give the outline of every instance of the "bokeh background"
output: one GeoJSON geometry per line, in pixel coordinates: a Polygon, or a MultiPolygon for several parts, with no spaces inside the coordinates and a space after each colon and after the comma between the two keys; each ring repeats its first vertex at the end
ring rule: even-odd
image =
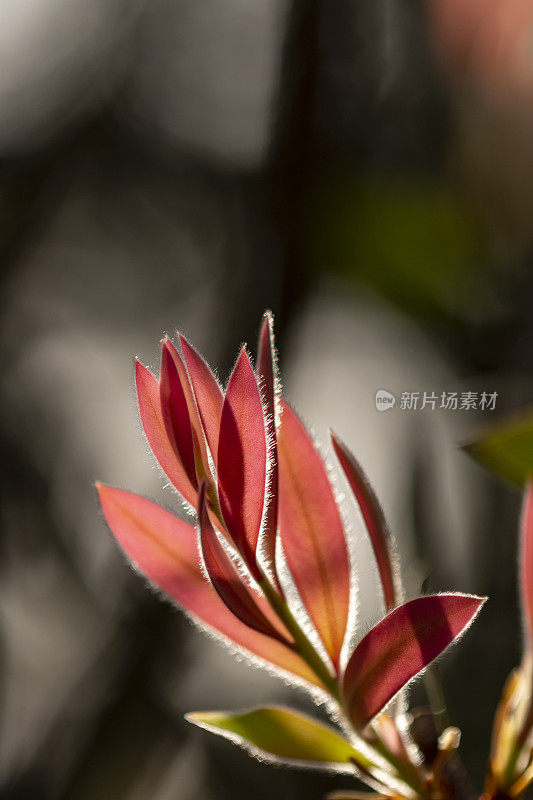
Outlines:
{"type": "MultiPolygon", "coordinates": [[[[484,473],[457,447],[484,425],[533,399],[533,0],[1,0],[0,50],[1,470],[0,609],[0,797],[11,800],[219,800],[246,798],[320,798],[327,789],[351,785],[345,778],[272,769],[186,723],[181,715],[191,709],[244,707],[267,701],[306,707],[304,699],[270,677],[247,667],[193,629],[180,614],[151,595],[123,561],[100,519],[93,486],[94,479],[134,489],[176,507],[176,499],[154,466],[140,432],[133,391],[132,354],[157,369],[159,338],[181,329],[226,377],[242,339],[255,346],[261,312],[274,309],[285,391],[323,441],[333,426],[367,467],[400,543],[408,586],[483,592],[492,597],[477,624],[441,668],[450,714],[463,731],[463,757],[479,785],[487,755],[492,713],[505,676],[519,658],[521,628],[515,587],[518,492],[484,473]],[[392,391],[497,391],[497,411],[376,411],[373,398],[380,387],[392,391]]],[[[378,616],[375,575],[357,516],[348,508],[359,553],[362,629],[378,616]]]]}

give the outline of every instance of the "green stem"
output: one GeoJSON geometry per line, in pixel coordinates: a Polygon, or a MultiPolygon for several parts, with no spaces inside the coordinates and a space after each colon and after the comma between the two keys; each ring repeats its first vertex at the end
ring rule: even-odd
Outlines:
{"type": "Polygon", "coordinates": [[[313,671],[333,698],[340,704],[341,698],[338,684],[328,668],[307,637],[292,613],[284,599],[280,597],[266,576],[259,584],[271,606],[292,636],[299,654],[313,671]]]}
{"type": "Polygon", "coordinates": [[[206,489],[207,489],[206,493],[209,504],[213,512],[220,523],[222,529],[230,540],[230,541],[234,541],[230,535],[224,520],[223,517],[217,490],[215,485],[212,480],[208,481],[206,489]]]}
{"type": "MultiPolygon", "coordinates": [[[[320,656],[310,642],[293,615],[284,599],[279,596],[266,576],[265,576],[260,586],[274,611],[281,620],[294,639],[298,652],[322,683],[336,702],[339,711],[345,715],[341,693],[337,682],[320,656]]],[[[393,767],[402,781],[408,785],[414,792],[420,795],[424,794],[423,782],[415,765],[410,763],[406,764],[392,753],[376,732],[376,741],[367,744],[371,750],[375,751],[393,767]]]]}
{"type": "Polygon", "coordinates": [[[417,795],[424,796],[425,790],[423,780],[416,765],[410,761],[406,762],[396,756],[388,747],[375,728],[372,728],[375,739],[372,743],[373,748],[389,763],[393,766],[401,780],[409,786],[417,795]]]}
{"type": "Polygon", "coordinates": [[[437,666],[433,665],[424,673],[424,682],[428,699],[432,714],[436,721],[440,733],[451,724],[448,714],[444,693],[437,666]]]}
{"type": "MultiPolygon", "coordinates": [[[[272,608],[293,637],[298,652],[322,683],[336,702],[339,711],[345,716],[344,706],[339,686],[336,680],[301,628],[284,599],[280,597],[266,576],[259,584],[272,608]]],[[[410,763],[406,764],[392,753],[376,732],[376,740],[366,745],[376,752],[392,766],[402,781],[408,785],[416,793],[423,796],[424,792],[423,782],[415,765],[410,763]]]]}

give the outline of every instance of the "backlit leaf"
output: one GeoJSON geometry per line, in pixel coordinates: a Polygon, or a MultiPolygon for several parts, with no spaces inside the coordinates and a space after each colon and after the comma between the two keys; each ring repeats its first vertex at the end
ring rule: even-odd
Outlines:
{"type": "Polygon", "coordinates": [[[278,505],[278,464],[276,422],[276,400],[277,362],[274,344],[273,325],[271,312],[265,312],[259,338],[257,365],[256,369],[262,394],[266,418],[266,430],[268,446],[269,472],[269,489],[265,503],[263,530],[261,545],[263,555],[280,592],[281,588],[277,579],[275,563],[275,557],[278,505]]]}
{"type": "Polygon", "coordinates": [[[97,484],[101,505],[106,521],[122,549],[135,566],[153,583],[179,604],[193,619],[202,623],[210,631],[253,657],[257,656],[263,663],[270,664],[311,684],[320,685],[315,675],[295,652],[283,644],[248,627],[238,620],[222,601],[201,571],[195,530],[193,526],[152,502],[131,492],[97,484]]]}
{"type": "Polygon", "coordinates": [[[185,361],[189,374],[201,421],[215,466],[217,465],[219,432],[223,402],[223,394],[215,377],[206,362],[181,334],[179,336],[185,361]]]}
{"type": "Polygon", "coordinates": [[[211,467],[208,455],[208,448],[206,436],[191,383],[188,371],[180,355],[171,340],[167,337],[164,341],[164,345],[168,350],[172,356],[184,394],[186,399],[191,428],[193,443],[195,466],[195,476],[198,482],[204,477],[208,476],[211,477],[211,467]]]}
{"type": "Polygon", "coordinates": [[[286,708],[273,706],[254,709],[243,713],[199,712],[187,715],[188,720],[212,732],[227,738],[251,751],[256,756],[276,761],[280,760],[302,766],[313,766],[325,768],[345,765],[345,769],[351,771],[352,767],[350,759],[356,759],[367,767],[371,767],[372,763],[360,753],[333,728],[302,714],[286,708]]]}
{"type": "Polygon", "coordinates": [[[333,447],[351,489],[359,506],[374,552],[382,585],[385,604],[387,610],[392,609],[401,600],[401,595],[395,560],[392,538],[381,507],[369,482],[362,468],[347,448],[332,431],[331,436],[333,447]]]}
{"type": "Polygon", "coordinates": [[[345,671],[343,686],[350,718],[358,729],[362,729],[396,694],[405,685],[445,650],[470,624],[484,602],[483,598],[460,594],[440,594],[415,599],[393,610],[370,631],[355,648],[345,671]]]}
{"type": "Polygon", "coordinates": [[[252,629],[290,645],[291,641],[272,625],[258,606],[250,589],[244,582],[228,554],[221,543],[211,523],[206,503],[205,490],[205,483],[202,483],[199,498],[198,522],[202,552],[206,569],[214,589],[225,604],[239,620],[252,629]]]}
{"type": "Polygon", "coordinates": [[[261,581],[261,575],[256,565],[256,551],[264,506],[266,477],[266,439],[263,409],[255,375],[246,352],[243,348],[229,381],[222,411],[218,455],[219,496],[222,513],[231,536],[254,577],[261,581]]]}
{"type": "Polygon", "coordinates": [[[191,419],[190,419],[186,393],[177,368],[175,359],[179,361],[179,355],[171,350],[165,341],[162,348],[160,375],[160,392],[161,412],[168,438],[192,485],[197,487],[191,419]]]}
{"type": "Polygon", "coordinates": [[[279,533],[289,569],[302,600],[336,668],[346,631],[350,597],[350,568],[343,526],[324,464],[305,427],[291,407],[283,402],[278,437],[279,471],[279,533]]]}
{"type": "Polygon", "coordinates": [[[151,449],[161,467],[173,485],[188,502],[191,506],[196,507],[197,497],[197,491],[187,474],[168,437],[162,414],[160,398],[160,386],[157,380],[144,365],[137,361],[135,365],[136,379],[136,386],[141,422],[144,431],[151,449]]]}

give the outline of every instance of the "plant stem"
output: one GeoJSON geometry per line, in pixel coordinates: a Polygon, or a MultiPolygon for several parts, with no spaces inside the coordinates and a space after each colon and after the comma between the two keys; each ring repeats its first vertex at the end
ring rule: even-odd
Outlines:
{"type": "Polygon", "coordinates": [[[280,597],[266,576],[259,584],[271,606],[292,636],[299,653],[337,703],[341,704],[341,697],[338,684],[327,665],[317,652],[298,623],[284,599],[280,597]]]}
{"type": "Polygon", "coordinates": [[[439,733],[451,725],[448,714],[446,702],[437,666],[432,664],[424,674],[424,683],[432,714],[439,728],[439,733]]]}
{"type": "MultiPolygon", "coordinates": [[[[345,716],[345,712],[341,694],[338,683],[299,625],[284,599],[279,596],[266,576],[259,584],[271,606],[293,637],[300,655],[321,681],[331,696],[335,701],[339,712],[345,716]]],[[[425,791],[423,781],[416,766],[410,762],[406,764],[392,753],[380,736],[376,732],[376,740],[372,742],[366,742],[367,746],[378,754],[393,767],[399,778],[417,794],[423,796],[425,791]]]]}
{"type": "Polygon", "coordinates": [[[393,766],[401,779],[405,783],[417,794],[423,797],[425,793],[425,788],[423,780],[416,765],[412,761],[406,762],[396,756],[389,748],[374,726],[372,729],[375,739],[372,743],[373,748],[389,763],[393,766]]]}

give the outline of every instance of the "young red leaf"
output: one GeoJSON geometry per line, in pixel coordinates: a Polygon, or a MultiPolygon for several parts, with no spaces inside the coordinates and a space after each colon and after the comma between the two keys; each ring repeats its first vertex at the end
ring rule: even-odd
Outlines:
{"type": "Polygon", "coordinates": [[[278,465],[276,421],[276,398],[277,364],[274,342],[272,314],[267,311],[264,316],[259,339],[257,365],[256,370],[261,388],[266,418],[266,430],[268,445],[269,469],[269,490],[267,495],[264,516],[263,533],[261,545],[263,554],[281,593],[281,588],[277,579],[275,560],[276,539],[278,508],[278,465]]]}
{"type": "Polygon", "coordinates": [[[161,408],[159,383],[144,365],[137,361],[135,365],[136,379],[136,386],[141,422],[144,431],[151,449],[161,467],[171,482],[178,491],[192,506],[196,508],[197,496],[197,490],[192,483],[167,434],[161,408]]]}
{"type": "Polygon", "coordinates": [[[165,345],[172,356],[186,400],[191,425],[195,458],[196,475],[198,475],[198,481],[204,476],[211,476],[211,467],[208,455],[208,450],[206,437],[188,372],[182,359],[171,340],[167,337],[165,340],[165,345]]]}
{"type": "Polygon", "coordinates": [[[533,481],[530,481],[526,487],[523,504],[521,523],[521,590],[523,611],[525,619],[527,644],[528,648],[533,647],[533,481]]]}
{"type": "Polygon", "coordinates": [[[359,506],[374,552],[381,580],[386,609],[390,610],[401,601],[401,593],[398,586],[399,578],[395,571],[393,541],[382,510],[368,479],[362,468],[347,448],[332,430],[330,433],[333,447],[351,489],[359,506]]]}
{"type": "Polygon", "coordinates": [[[193,434],[186,392],[178,371],[176,361],[180,361],[179,356],[174,348],[170,349],[169,344],[165,341],[162,347],[160,374],[160,396],[162,417],[168,437],[193,487],[197,488],[197,484],[194,453],[193,434]]]}
{"type": "Polygon", "coordinates": [[[278,437],[279,479],[279,534],[289,569],[302,600],[337,670],[346,629],[350,596],[350,567],[343,526],[324,464],[303,424],[289,405],[283,403],[278,437]]]}
{"type": "Polygon", "coordinates": [[[276,393],[277,375],[277,359],[275,349],[273,329],[273,318],[271,312],[267,311],[264,315],[260,332],[258,344],[258,352],[256,370],[259,377],[260,375],[264,399],[267,406],[267,410],[272,417],[274,416],[274,401],[276,393]]]}
{"type": "Polygon", "coordinates": [[[394,697],[396,693],[446,649],[471,623],[485,600],[475,596],[459,594],[442,594],[422,597],[409,602],[393,610],[370,631],[355,648],[345,671],[343,686],[348,712],[353,723],[360,731],[394,697]]]}
{"type": "Polygon", "coordinates": [[[266,476],[266,437],[262,403],[255,375],[246,352],[243,348],[229,381],[222,411],[218,455],[218,478],[220,503],[223,516],[230,534],[245,562],[256,579],[261,580],[261,575],[256,563],[256,551],[264,504],[266,476]]]}
{"type": "Polygon", "coordinates": [[[241,622],[255,630],[291,646],[292,642],[279,630],[274,627],[259,608],[250,590],[241,577],[231,559],[222,545],[210,521],[205,496],[205,483],[201,484],[199,499],[198,522],[202,552],[205,566],[214,589],[225,604],[241,622]]]}
{"type": "Polygon", "coordinates": [[[309,683],[319,686],[316,676],[294,651],[282,643],[252,629],[240,622],[226,606],[202,573],[194,527],[156,504],[131,492],[97,484],[101,505],[106,521],[122,549],[137,568],[153,583],[179,604],[192,618],[201,623],[209,630],[252,657],[258,657],[263,663],[270,664],[309,683]]]}
{"type": "Polygon", "coordinates": [[[219,432],[224,397],[218,383],[209,367],[200,355],[180,333],[179,335],[183,354],[190,378],[199,414],[215,467],[217,466],[219,432]]]}

